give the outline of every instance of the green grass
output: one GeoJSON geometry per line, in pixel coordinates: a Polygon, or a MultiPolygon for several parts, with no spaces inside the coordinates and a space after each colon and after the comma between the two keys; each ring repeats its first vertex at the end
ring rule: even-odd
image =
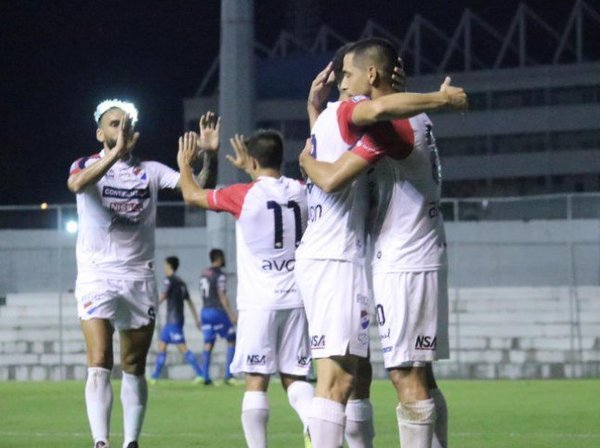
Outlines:
{"type": "MultiPolygon", "coordinates": [[[[450,446],[454,448],[494,448],[498,447],[523,448],[551,447],[572,448],[600,446],[600,380],[567,380],[559,381],[441,381],[450,408],[450,446]]],[[[150,401],[141,442],[142,448],[165,447],[214,447],[225,448],[245,446],[239,416],[243,387],[208,387],[187,382],[164,381],[150,388],[150,401]]],[[[0,448],[41,446],[63,448],[92,446],[85,411],[82,382],[0,382],[0,448]]],[[[271,414],[269,425],[269,447],[302,447],[300,425],[279,385],[274,381],[270,392],[271,414]]],[[[376,447],[398,447],[397,427],[395,421],[396,398],[391,385],[384,381],[378,381],[373,384],[372,399],[375,409],[376,447]]],[[[114,381],[115,397],[112,424],[113,448],[120,448],[122,441],[122,425],[118,382],[114,381]]]]}

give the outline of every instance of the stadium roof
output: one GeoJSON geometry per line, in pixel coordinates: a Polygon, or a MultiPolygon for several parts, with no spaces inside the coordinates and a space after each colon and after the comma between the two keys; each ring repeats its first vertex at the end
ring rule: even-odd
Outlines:
{"type": "MultiPolygon", "coordinates": [[[[384,37],[395,43],[403,57],[408,72],[413,75],[539,66],[543,65],[576,64],[600,60],[600,13],[583,0],[576,0],[570,13],[565,19],[563,28],[559,30],[549,24],[542,16],[521,2],[506,29],[498,29],[467,8],[452,33],[447,33],[421,15],[415,15],[404,36],[400,37],[371,20],[367,21],[361,33],[351,39],[346,39],[328,26],[322,25],[311,46],[298,41],[289,31],[283,31],[271,48],[255,42],[256,62],[260,69],[256,71],[258,97],[262,99],[277,98],[303,98],[314,74],[324,67],[338,47],[347,42],[368,37],[384,37]]],[[[217,57],[205,75],[195,96],[209,95],[216,88],[219,62],[217,57]]]]}

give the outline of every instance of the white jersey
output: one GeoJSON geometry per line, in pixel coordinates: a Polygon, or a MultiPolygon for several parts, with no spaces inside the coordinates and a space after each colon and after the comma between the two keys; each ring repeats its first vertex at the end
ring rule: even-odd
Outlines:
{"type": "Polygon", "coordinates": [[[263,309],[286,309],[302,307],[302,301],[296,287],[294,276],[295,258],[294,254],[302,236],[306,223],[306,199],[305,186],[299,181],[284,177],[276,178],[260,176],[255,182],[244,184],[237,184],[218,190],[207,190],[209,208],[216,211],[227,211],[236,218],[236,234],[238,279],[237,306],[240,310],[263,309]]]}
{"type": "MultiPolygon", "coordinates": [[[[359,262],[364,264],[365,250],[365,224],[368,207],[368,194],[365,175],[361,175],[354,181],[337,192],[326,193],[307,179],[308,226],[296,255],[296,259],[318,259],[359,262]]],[[[354,146],[362,134],[362,130],[351,123],[352,111],[356,105],[367,97],[357,97],[347,101],[330,103],[320,115],[314,125],[311,133],[312,147],[311,155],[320,161],[333,162],[354,146]]]]}
{"type": "Polygon", "coordinates": [[[396,120],[378,125],[369,131],[357,146],[357,151],[362,151],[374,160],[379,159],[373,170],[369,172],[369,184],[371,195],[371,204],[369,228],[372,240],[372,268],[374,273],[438,270],[447,264],[446,241],[442,216],[439,206],[441,187],[441,168],[435,140],[432,133],[432,124],[427,115],[421,114],[406,120],[396,120]]]}
{"type": "MultiPolygon", "coordinates": [[[[157,192],[163,188],[175,188],[179,179],[179,173],[157,162],[140,162],[133,157],[128,161],[118,160],[99,181],[76,195],[79,226],[76,252],[78,271],[78,281],[85,281],[105,279],[154,279],[155,227],[157,192]]],[[[73,163],[70,170],[71,176],[100,160],[105,155],[103,151],[98,154],[82,158],[73,163]]]]}

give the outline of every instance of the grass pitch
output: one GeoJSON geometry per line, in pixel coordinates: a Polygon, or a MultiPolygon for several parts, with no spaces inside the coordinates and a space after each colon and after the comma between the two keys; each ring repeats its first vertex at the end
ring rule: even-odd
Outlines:
{"type": "MultiPolygon", "coordinates": [[[[450,447],[457,448],[531,448],[556,447],[567,448],[600,447],[600,380],[567,380],[563,381],[444,381],[440,384],[448,400],[450,416],[450,447]]],[[[169,447],[212,447],[225,448],[245,446],[239,416],[243,388],[230,386],[210,387],[179,381],[163,381],[150,388],[150,401],[140,445],[144,448],[169,447]]],[[[85,410],[83,382],[0,382],[0,448],[28,448],[36,446],[63,448],[92,446],[85,410]]],[[[269,425],[269,447],[274,448],[302,447],[301,427],[278,383],[274,379],[270,393],[271,413],[269,425]]],[[[395,447],[399,446],[395,416],[396,399],[391,385],[385,381],[375,381],[372,390],[377,435],[375,441],[375,447],[395,447]]],[[[119,396],[120,382],[114,381],[114,401],[111,436],[113,448],[120,448],[122,443],[122,420],[119,396]]]]}

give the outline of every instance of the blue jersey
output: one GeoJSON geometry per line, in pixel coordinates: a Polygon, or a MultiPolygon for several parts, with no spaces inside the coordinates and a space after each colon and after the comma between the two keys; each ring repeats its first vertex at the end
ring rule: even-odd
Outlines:
{"type": "Polygon", "coordinates": [[[184,281],[177,276],[173,275],[165,278],[163,292],[166,296],[167,304],[167,313],[166,324],[184,325],[184,301],[190,300],[188,289],[184,281]]]}
{"type": "Polygon", "coordinates": [[[202,273],[200,283],[200,288],[203,301],[203,306],[206,308],[211,308],[224,309],[219,297],[219,293],[225,293],[226,287],[226,275],[219,267],[211,267],[206,269],[202,273]]]}

